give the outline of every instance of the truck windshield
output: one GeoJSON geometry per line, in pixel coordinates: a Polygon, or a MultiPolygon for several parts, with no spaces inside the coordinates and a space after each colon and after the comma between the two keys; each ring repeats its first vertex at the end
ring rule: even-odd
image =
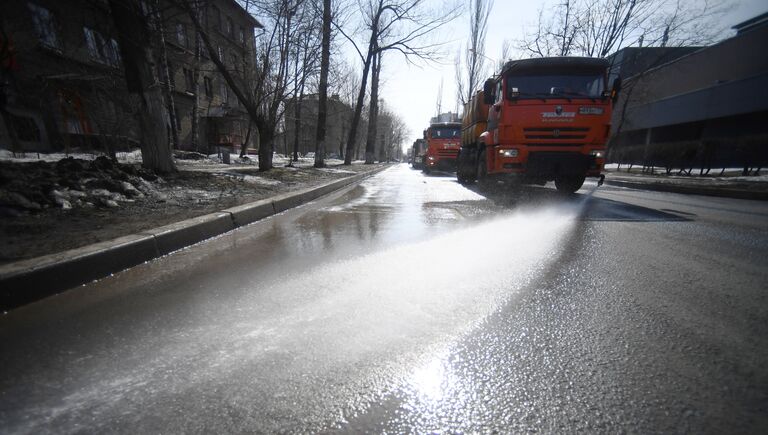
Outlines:
{"type": "Polygon", "coordinates": [[[442,139],[457,138],[461,137],[461,132],[460,128],[452,127],[439,127],[432,129],[431,137],[437,139],[442,139]]]}
{"type": "Polygon", "coordinates": [[[602,74],[576,75],[552,75],[518,76],[510,74],[507,78],[507,99],[520,98],[533,98],[564,97],[568,98],[577,97],[600,98],[605,88],[604,78],[602,74]]]}

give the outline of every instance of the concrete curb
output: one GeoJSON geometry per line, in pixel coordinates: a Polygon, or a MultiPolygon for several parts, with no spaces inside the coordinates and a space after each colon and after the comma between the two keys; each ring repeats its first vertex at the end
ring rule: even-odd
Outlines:
{"type": "Polygon", "coordinates": [[[768,200],[768,191],[753,191],[741,189],[733,189],[725,187],[713,187],[695,186],[666,183],[642,182],[636,182],[621,180],[612,180],[606,177],[605,184],[614,186],[631,188],[643,190],[658,191],[674,193],[689,194],[720,197],[755,200],[768,200]]]}
{"type": "Polygon", "coordinates": [[[0,266],[0,311],[7,311],[123,270],[244,226],[289,209],[302,205],[373,175],[389,167],[383,166],[366,172],[330,182],[322,185],[280,195],[134,234],[70,250],[15,262],[0,266]]]}

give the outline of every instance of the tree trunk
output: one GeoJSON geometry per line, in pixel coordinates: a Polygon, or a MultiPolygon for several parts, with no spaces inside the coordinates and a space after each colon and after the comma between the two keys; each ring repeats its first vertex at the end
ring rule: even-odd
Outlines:
{"type": "Polygon", "coordinates": [[[259,162],[259,171],[267,171],[273,168],[273,163],[275,127],[276,126],[265,124],[260,127],[258,124],[255,125],[256,130],[259,134],[255,136],[258,140],[259,144],[258,150],[259,162]]]}
{"type": "Polygon", "coordinates": [[[141,147],[143,167],[162,173],[176,172],[176,167],[166,131],[166,123],[168,119],[167,108],[164,103],[162,94],[153,65],[152,40],[148,37],[150,26],[146,19],[134,5],[118,0],[110,0],[109,3],[116,27],[124,65],[126,70],[126,83],[130,92],[138,95],[140,107],[138,119],[142,134],[141,147]]]}
{"type": "Polygon", "coordinates": [[[344,138],[346,135],[346,123],[344,118],[342,118],[341,123],[341,134],[339,138],[339,144],[338,142],[339,152],[339,157],[341,160],[345,160],[345,147],[344,138]]]}
{"type": "Polygon", "coordinates": [[[381,62],[382,52],[377,52],[373,58],[371,84],[371,94],[369,112],[369,118],[365,154],[365,164],[371,164],[375,163],[376,136],[377,132],[378,110],[378,99],[379,77],[381,66],[381,62]]]}
{"type": "Polygon", "coordinates": [[[253,127],[253,122],[252,122],[249,117],[248,127],[244,141],[241,144],[241,148],[239,157],[241,158],[241,159],[246,157],[247,155],[247,150],[251,135],[253,127]]]}
{"type": "Polygon", "coordinates": [[[303,84],[299,86],[301,87],[300,93],[295,105],[294,110],[294,131],[295,129],[293,148],[293,153],[292,160],[297,162],[299,157],[298,155],[300,138],[301,121],[302,111],[302,104],[304,95],[303,84]]]}
{"type": "Polygon", "coordinates": [[[347,151],[344,164],[351,165],[353,151],[355,150],[355,142],[357,138],[357,131],[361,116],[367,86],[367,82],[372,60],[376,53],[379,35],[379,21],[382,11],[380,7],[373,21],[367,54],[364,63],[363,73],[361,81],[359,94],[357,99],[349,134],[349,139],[347,143],[347,151]]]}
{"type": "Polygon", "coordinates": [[[171,148],[169,144],[165,123],[168,118],[162,92],[159,87],[151,87],[140,96],[141,106],[139,113],[139,122],[142,133],[141,147],[143,167],[162,173],[170,173],[176,171],[171,148]]]}
{"type": "Polygon", "coordinates": [[[200,75],[201,53],[202,49],[199,37],[195,31],[195,53],[193,69],[193,78],[194,98],[193,107],[191,115],[191,148],[200,153],[199,124],[200,116],[199,112],[200,98],[200,91],[199,87],[200,75]]]}
{"type": "Polygon", "coordinates": [[[159,2],[156,0],[153,4],[153,14],[156,24],[157,36],[155,37],[159,38],[158,47],[160,54],[160,67],[164,83],[163,90],[168,112],[168,118],[170,126],[171,145],[175,149],[179,149],[179,138],[177,116],[171,80],[171,74],[168,62],[163,18],[160,13],[159,2]]]}
{"type": "Polygon", "coordinates": [[[355,144],[357,137],[357,131],[361,116],[367,85],[367,80],[373,54],[369,51],[368,55],[365,61],[364,66],[360,89],[358,94],[347,143],[344,165],[351,165],[353,155],[355,148],[355,144]]]}
{"type": "Polygon", "coordinates": [[[330,47],[331,25],[331,0],[323,0],[323,21],[321,57],[321,65],[319,91],[318,112],[315,151],[315,158],[314,167],[320,168],[325,166],[324,160],[327,113],[327,99],[328,77],[330,58],[330,47]]]}
{"type": "Polygon", "coordinates": [[[271,138],[266,145],[263,140],[258,152],[259,160],[259,171],[263,172],[269,170],[273,168],[273,156],[274,142],[271,138]]]}

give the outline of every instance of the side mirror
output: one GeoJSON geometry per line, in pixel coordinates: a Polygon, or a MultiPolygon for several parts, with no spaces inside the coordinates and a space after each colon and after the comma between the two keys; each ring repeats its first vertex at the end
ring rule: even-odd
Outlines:
{"type": "Polygon", "coordinates": [[[484,103],[489,105],[494,103],[496,99],[495,94],[494,96],[496,84],[494,80],[489,79],[484,82],[484,103]]]}
{"type": "Polygon", "coordinates": [[[612,102],[614,103],[617,101],[619,93],[621,89],[622,85],[622,81],[621,77],[617,77],[612,84],[611,97],[612,102]]]}

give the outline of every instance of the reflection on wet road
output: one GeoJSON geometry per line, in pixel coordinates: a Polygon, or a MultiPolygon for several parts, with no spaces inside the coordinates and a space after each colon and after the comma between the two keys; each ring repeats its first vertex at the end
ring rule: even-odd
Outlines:
{"type": "Polygon", "coordinates": [[[0,423],[8,433],[83,432],[430,432],[609,431],[707,431],[717,427],[748,431],[768,421],[759,411],[766,398],[766,295],[768,208],[761,203],[669,195],[587,185],[574,198],[564,198],[543,187],[486,193],[460,186],[450,177],[426,177],[402,164],[327,198],[14,312],[0,318],[0,423]]]}

